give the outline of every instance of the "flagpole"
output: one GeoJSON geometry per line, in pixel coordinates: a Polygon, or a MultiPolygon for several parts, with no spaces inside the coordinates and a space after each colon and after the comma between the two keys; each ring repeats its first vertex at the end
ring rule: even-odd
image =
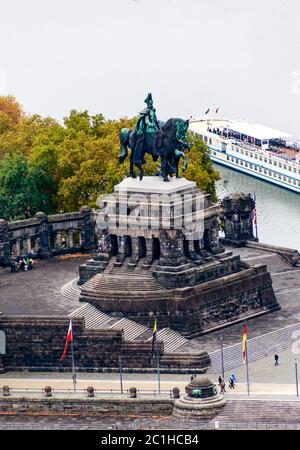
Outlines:
{"type": "MultiPolygon", "coordinates": [[[[247,343],[247,339],[245,342],[246,358],[246,366],[247,382],[247,392],[248,396],[250,395],[250,391],[249,374],[248,357],[248,352],[247,343]]],[[[245,322],[246,324],[246,321],[245,322]]]]}
{"type": "Polygon", "coordinates": [[[73,341],[73,337],[72,320],[71,322],[72,335],[71,344],[72,362],[72,376],[74,388],[74,392],[76,392],[76,376],[75,367],[74,352],[73,341]]]}
{"type": "Polygon", "coordinates": [[[256,239],[258,239],[258,234],[257,219],[257,215],[256,200],[256,194],[254,191],[255,210],[255,221],[256,235],[256,239]]]}
{"type": "Polygon", "coordinates": [[[221,348],[221,358],[222,374],[222,378],[224,381],[225,375],[224,366],[224,362],[223,345],[223,337],[221,334],[220,338],[221,348]]]}
{"type": "MultiPolygon", "coordinates": [[[[158,386],[158,390],[159,394],[161,393],[160,376],[160,372],[159,355],[159,351],[157,337],[156,335],[156,343],[157,359],[157,370],[158,386]]],[[[157,328],[157,320],[156,322],[156,330],[157,328]]]]}

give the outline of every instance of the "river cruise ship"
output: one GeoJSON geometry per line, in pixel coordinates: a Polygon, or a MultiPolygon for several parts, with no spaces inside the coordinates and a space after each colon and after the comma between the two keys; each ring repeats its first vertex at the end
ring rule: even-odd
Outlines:
{"type": "Polygon", "coordinates": [[[200,135],[208,147],[211,159],[215,162],[236,170],[272,183],[300,194],[300,145],[291,135],[262,125],[249,123],[245,121],[238,121],[219,119],[206,119],[194,120],[190,119],[190,130],[200,135]]]}

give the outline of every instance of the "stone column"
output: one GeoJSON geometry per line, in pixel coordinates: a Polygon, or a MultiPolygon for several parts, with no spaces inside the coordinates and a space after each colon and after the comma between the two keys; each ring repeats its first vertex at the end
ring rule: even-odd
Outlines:
{"type": "Polygon", "coordinates": [[[131,239],[132,253],[130,259],[130,264],[132,265],[136,265],[139,259],[140,255],[139,242],[139,238],[136,236],[132,236],[131,239]]]}
{"type": "Polygon", "coordinates": [[[223,239],[224,243],[227,243],[239,246],[245,245],[245,241],[250,240],[257,240],[253,234],[253,213],[255,206],[255,202],[251,195],[252,194],[233,194],[230,196],[226,197],[222,200],[223,214],[222,213],[225,225],[225,238],[223,239]]]}
{"type": "Polygon", "coordinates": [[[62,248],[62,236],[61,231],[57,231],[55,238],[55,248],[59,250],[62,248]]]}
{"type": "Polygon", "coordinates": [[[110,237],[107,231],[105,230],[97,230],[97,242],[98,240],[97,254],[94,258],[95,260],[100,261],[108,261],[110,258],[111,245],[110,242],[110,237]]]}
{"type": "Polygon", "coordinates": [[[184,238],[183,234],[180,230],[172,231],[162,230],[160,238],[161,255],[157,265],[162,266],[178,266],[187,262],[187,259],[184,253],[184,238]]]}
{"type": "Polygon", "coordinates": [[[26,245],[27,249],[27,254],[29,255],[31,252],[31,238],[30,237],[28,238],[27,239],[26,245]]]}
{"type": "Polygon", "coordinates": [[[124,262],[126,256],[125,251],[126,251],[125,244],[125,236],[118,236],[118,252],[117,257],[116,259],[118,263],[123,263],[123,260],[124,262]]]}
{"type": "Polygon", "coordinates": [[[50,249],[49,242],[50,230],[48,222],[48,218],[46,214],[42,212],[38,212],[35,216],[36,220],[38,221],[37,232],[37,236],[39,239],[39,256],[42,257],[46,257],[51,255],[51,251],[50,249]]]}
{"type": "Polygon", "coordinates": [[[67,237],[68,247],[71,248],[74,246],[73,239],[73,229],[69,230],[68,229],[67,237]]]}
{"type": "Polygon", "coordinates": [[[145,238],[146,248],[146,254],[145,263],[151,265],[153,261],[153,239],[151,238],[145,238]]]}
{"type": "Polygon", "coordinates": [[[39,253],[40,243],[40,238],[38,237],[35,238],[35,242],[34,249],[35,253],[39,253]]]}
{"type": "Polygon", "coordinates": [[[91,215],[91,209],[85,206],[80,208],[80,212],[81,211],[83,215],[81,232],[82,248],[84,250],[91,250],[95,248],[96,247],[96,243],[94,239],[94,223],[92,222],[91,215]]]}
{"type": "Polygon", "coordinates": [[[16,239],[15,249],[17,258],[19,255],[20,257],[20,249],[21,245],[19,244],[21,244],[21,240],[19,239],[20,238],[16,239]]]}

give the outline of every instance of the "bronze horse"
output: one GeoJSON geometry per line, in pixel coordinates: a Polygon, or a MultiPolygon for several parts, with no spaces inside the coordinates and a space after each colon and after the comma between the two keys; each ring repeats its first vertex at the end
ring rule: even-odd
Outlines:
{"type": "MultiPolygon", "coordinates": [[[[160,173],[164,181],[169,181],[168,175],[175,173],[178,177],[178,163],[181,156],[185,159],[184,151],[190,148],[189,144],[186,139],[186,135],[189,125],[189,120],[185,120],[178,118],[172,118],[162,125],[157,136],[145,133],[141,136],[137,136],[135,130],[130,130],[126,128],[121,129],[120,134],[120,140],[121,152],[118,157],[120,163],[123,163],[128,155],[128,146],[131,150],[130,161],[130,176],[135,179],[134,166],[138,168],[140,181],[143,177],[143,164],[145,164],[144,154],[151,154],[154,161],[161,157],[161,164],[160,173]]],[[[185,166],[186,168],[186,159],[185,166]]]]}

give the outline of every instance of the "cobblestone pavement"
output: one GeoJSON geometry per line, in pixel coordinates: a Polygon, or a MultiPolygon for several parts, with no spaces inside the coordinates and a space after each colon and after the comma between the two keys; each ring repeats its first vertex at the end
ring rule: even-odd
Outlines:
{"type": "Polygon", "coordinates": [[[87,255],[76,257],[58,257],[42,260],[36,260],[33,271],[25,272],[10,273],[10,269],[0,269],[0,311],[9,315],[58,315],[67,314],[80,304],[76,301],[63,297],[60,292],[61,287],[67,282],[75,278],[78,274],[78,265],[86,261],[87,255]]]}

